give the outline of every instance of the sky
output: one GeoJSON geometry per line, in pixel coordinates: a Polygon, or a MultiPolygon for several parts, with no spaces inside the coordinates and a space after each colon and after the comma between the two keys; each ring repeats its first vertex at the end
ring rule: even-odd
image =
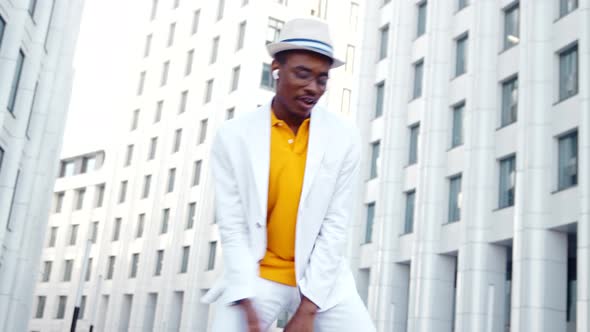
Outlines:
{"type": "Polygon", "coordinates": [[[138,27],[137,20],[141,15],[134,11],[139,7],[134,4],[141,0],[86,0],[74,61],[75,74],[61,157],[65,157],[104,148],[115,139],[114,122],[125,120],[125,117],[116,116],[124,112],[125,98],[132,89],[132,61],[136,56],[137,38],[133,38],[138,27]]]}

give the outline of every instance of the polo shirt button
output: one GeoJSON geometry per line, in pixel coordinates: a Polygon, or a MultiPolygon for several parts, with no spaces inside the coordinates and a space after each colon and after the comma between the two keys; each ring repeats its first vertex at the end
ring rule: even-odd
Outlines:
{"type": "Polygon", "coordinates": [[[295,141],[293,139],[289,139],[288,142],[290,144],[291,144],[295,141]]]}

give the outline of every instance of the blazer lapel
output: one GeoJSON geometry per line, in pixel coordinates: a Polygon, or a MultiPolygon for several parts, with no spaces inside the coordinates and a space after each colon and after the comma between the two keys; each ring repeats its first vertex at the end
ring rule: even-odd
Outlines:
{"type": "Polygon", "coordinates": [[[300,204],[304,203],[312,185],[315,177],[320,168],[325,149],[325,144],[327,140],[325,137],[326,131],[323,124],[324,118],[323,110],[317,109],[312,111],[310,126],[310,133],[309,138],[306,164],[302,191],[300,200],[300,204]]]}
{"type": "Polygon", "coordinates": [[[260,205],[260,215],[263,220],[257,221],[263,226],[266,222],[266,216],[268,193],[268,186],[270,163],[270,129],[271,123],[270,108],[270,104],[266,104],[259,109],[256,120],[252,124],[246,138],[252,143],[247,145],[249,146],[251,160],[251,166],[258,195],[258,201],[260,205]]]}

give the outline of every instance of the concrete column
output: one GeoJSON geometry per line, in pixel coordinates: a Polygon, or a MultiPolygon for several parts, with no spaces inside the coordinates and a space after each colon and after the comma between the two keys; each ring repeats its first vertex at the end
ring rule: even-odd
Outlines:
{"type": "MultiPolygon", "coordinates": [[[[403,189],[403,175],[406,164],[407,134],[407,97],[409,91],[407,81],[411,60],[411,42],[412,16],[407,14],[415,9],[409,1],[394,1],[389,6],[392,19],[390,23],[390,56],[386,59],[387,63],[385,110],[383,117],[383,127],[392,129],[384,132],[381,142],[379,185],[380,199],[377,204],[377,216],[373,234],[375,258],[371,274],[369,308],[372,313],[378,331],[406,331],[407,327],[410,266],[394,262],[399,251],[399,235],[403,225],[405,207],[403,189]]],[[[377,35],[378,30],[374,29],[370,32],[377,35]]]]}
{"type": "Polygon", "coordinates": [[[493,224],[490,212],[494,209],[490,196],[496,183],[496,178],[488,174],[494,174],[494,159],[497,109],[497,99],[495,94],[488,92],[497,90],[497,32],[500,18],[496,0],[480,0],[472,3],[469,9],[474,11],[472,29],[469,33],[470,45],[469,49],[471,68],[478,68],[467,74],[473,88],[470,92],[466,101],[465,124],[466,133],[465,148],[466,164],[464,174],[463,198],[462,237],[458,258],[456,322],[456,331],[468,332],[473,331],[481,331],[498,332],[503,331],[506,257],[506,248],[489,244],[486,240],[486,235],[493,224]],[[487,329],[491,317],[492,329],[487,329]]]}
{"type": "Polygon", "coordinates": [[[517,124],[517,164],[514,236],[512,315],[512,330],[522,332],[528,331],[549,332],[565,330],[565,300],[567,276],[567,235],[548,230],[546,226],[551,218],[551,198],[553,173],[551,169],[552,155],[546,153],[547,149],[555,144],[550,132],[553,89],[552,69],[554,65],[552,42],[551,44],[554,1],[545,0],[541,1],[524,1],[520,3],[520,47],[519,99],[519,118],[517,124]]]}
{"type": "Polygon", "coordinates": [[[426,105],[421,122],[418,163],[419,171],[414,232],[415,240],[412,257],[409,318],[409,332],[428,332],[433,331],[450,332],[452,327],[452,307],[454,295],[455,257],[443,256],[437,253],[442,220],[440,211],[445,211],[447,199],[446,170],[447,133],[446,128],[447,111],[449,104],[448,94],[451,63],[451,44],[448,38],[451,32],[452,7],[441,1],[428,2],[427,27],[426,46],[426,54],[424,60],[424,77],[429,79],[423,81],[423,98],[426,105]]]}
{"type": "Polygon", "coordinates": [[[590,0],[579,0],[579,7],[580,39],[578,44],[579,60],[579,65],[580,121],[578,132],[579,165],[578,169],[580,200],[580,218],[578,222],[577,279],[577,331],[590,331],[590,111],[590,0]]]}

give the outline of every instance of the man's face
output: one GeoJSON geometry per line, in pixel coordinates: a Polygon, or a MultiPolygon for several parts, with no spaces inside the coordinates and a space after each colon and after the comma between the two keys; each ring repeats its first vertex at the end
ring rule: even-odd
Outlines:
{"type": "Polygon", "coordinates": [[[328,73],[331,67],[331,62],[329,58],[312,52],[302,51],[295,51],[287,53],[285,64],[280,64],[275,60],[272,64],[272,69],[279,69],[279,78],[277,84],[276,95],[277,101],[283,105],[293,116],[304,118],[309,117],[311,110],[324,93],[326,89],[328,78],[328,73]]]}

